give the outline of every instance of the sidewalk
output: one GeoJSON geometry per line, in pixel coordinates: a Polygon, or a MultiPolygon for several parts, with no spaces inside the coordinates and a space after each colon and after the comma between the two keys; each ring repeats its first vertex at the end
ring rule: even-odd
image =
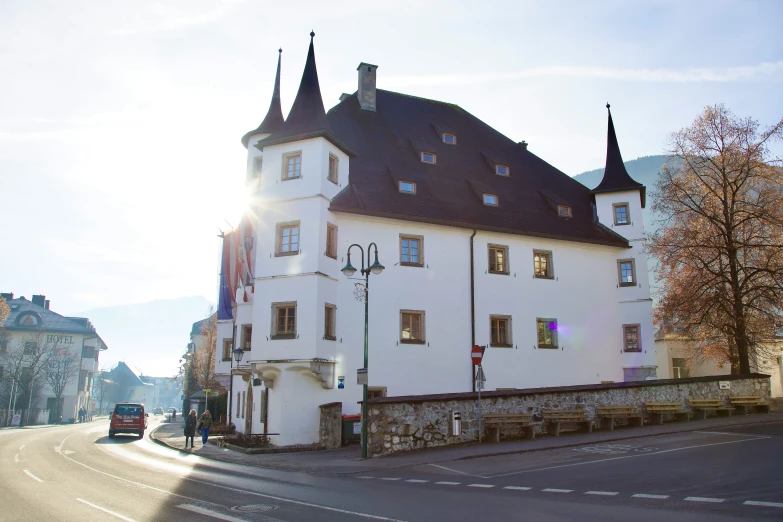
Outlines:
{"type": "Polygon", "coordinates": [[[161,424],[150,433],[150,439],[174,450],[193,453],[206,458],[233,463],[281,470],[330,475],[368,472],[483,457],[603,443],[614,441],[711,429],[778,422],[783,422],[783,411],[774,411],[768,414],[759,413],[686,422],[675,422],[657,426],[622,428],[610,431],[564,435],[557,437],[540,437],[534,440],[517,440],[504,442],[441,447],[364,460],[360,460],[360,447],[356,443],[339,449],[290,453],[264,454],[246,454],[210,444],[202,447],[199,435],[195,436],[195,449],[184,449],[184,422],[179,416],[175,422],[161,424]]]}

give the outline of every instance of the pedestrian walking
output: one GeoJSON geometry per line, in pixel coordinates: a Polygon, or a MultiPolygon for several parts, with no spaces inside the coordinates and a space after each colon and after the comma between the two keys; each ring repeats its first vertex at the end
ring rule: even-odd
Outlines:
{"type": "Polygon", "coordinates": [[[176,415],[177,411],[176,408],[172,408],[172,421],[175,421],[176,419],[176,415]]]}
{"type": "Polygon", "coordinates": [[[84,421],[84,417],[85,411],[83,407],[78,410],[78,421],[79,423],[83,423],[84,421]]]}
{"type": "Polygon", "coordinates": [[[188,437],[190,440],[190,447],[193,448],[195,432],[196,432],[196,427],[198,423],[197,414],[196,410],[193,408],[185,419],[184,436],[185,434],[185,448],[189,447],[188,446],[188,437]]]}
{"type": "Polygon", "coordinates": [[[201,416],[199,420],[198,426],[200,430],[202,437],[202,446],[206,445],[208,438],[210,430],[213,424],[210,411],[206,410],[201,416]]]}

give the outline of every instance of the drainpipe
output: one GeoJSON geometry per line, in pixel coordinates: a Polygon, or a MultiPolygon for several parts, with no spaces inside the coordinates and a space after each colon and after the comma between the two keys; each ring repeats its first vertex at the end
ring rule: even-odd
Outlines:
{"type": "MultiPolygon", "coordinates": [[[[470,238],[470,288],[471,310],[471,348],[476,344],[475,337],[475,301],[474,278],[474,238],[477,232],[475,228],[470,238]]],[[[475,381],[474,377],[476,369],[475,365],[472,365],[471,378],[472,391],[476,393],[475,381]]]]}

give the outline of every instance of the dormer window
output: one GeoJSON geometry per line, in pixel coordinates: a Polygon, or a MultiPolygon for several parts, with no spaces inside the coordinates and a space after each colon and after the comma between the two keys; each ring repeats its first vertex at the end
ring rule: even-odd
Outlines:
{"type": "Polygon", "coordinates": [[[485,193],[484,195],[483,193],[483,202],[485,205],[492,206],[498,206],[498,196],[494,194],[485,193]]]}
{"type": "Polygon", "coordinates": [[[416,182],[404,181],[400,180],[399,183],[399,192],[406,194],[415,194],[416,190],[416,182]]]}
{"type": "Polygon", "coordinates": [[[436,162],[436,154],[432,152],[421,152],[421,161],[424,163],[435,164],[436,162]]]}
{"type": "Polygon", "coordinates": [[[571,217],[572,215],[571,206],[567,205],[558,205],[558,215],[561,217],[571,217]]]}
{"type": "Polygon", "coordinates": [[[497,175],[505,176],[509,176],[510,174],[510,167],[507,165],[500,164],[496,164],[495,166],[495,170],[497,175]]]}
{"type": "Polygon", "coordinates": [[[442,135],[442,139],[444,143],[456,145],[457,141],[456,135],[449,133],[443,133],[442,135]]]}

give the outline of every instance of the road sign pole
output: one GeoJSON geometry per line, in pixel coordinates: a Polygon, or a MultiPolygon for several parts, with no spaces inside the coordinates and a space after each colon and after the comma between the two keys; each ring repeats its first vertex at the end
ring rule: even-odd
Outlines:
{"type": "Polygon", "coordinates": [[[483,386],[483,382],[478,379],[481,374],[481,364],[479,364],[478,367],[476,379],[477,379],[478,401],[478,425],[479,429],[478,438],[479,443],[483,442],[482,441],[482,423],[481,400],[481,390],[483,386]]]}

